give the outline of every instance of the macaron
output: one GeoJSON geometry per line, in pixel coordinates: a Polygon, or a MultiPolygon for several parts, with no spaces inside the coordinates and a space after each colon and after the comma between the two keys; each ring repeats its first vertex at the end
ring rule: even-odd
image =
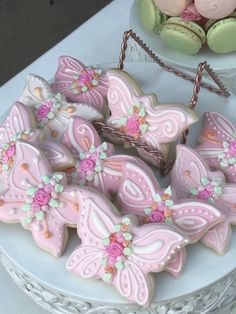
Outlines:
{"type": "Polygon", "coordinates": [[[230,18],[223,19],[211,24],[210,23],[207,25],[208,29],[207,34],[207,43],[210,49],[214,52],[219,54],[223,54],[230,53],[236,51],[236,17],[228,17],[230,18]]]}
{"type": "Polygon", "coordinates": [[[153,0],[139,0],[138,4],[140,20],[143,27],[146,31],[150,32],[154,32],[158,33],[161,29],[167,18],[166,14],[160,11],[155,5],[153,0]]]}
{"type": "Polygon", "coordinates": [[[191,21],[185,21],[180,18],[176,17],[170,17],[164,25],[160,34],[161,39],[167,46],[180,52],[187,55],[192,55],[197,54],[206,40],[206,35],[204,29],[196,23],[191,21]]]}
{"type": "Polygon", "coordinates": [[[195,0],[195,6],[198,12],[204,17],[210,19],[221,19],[228,16],[235,10],[236,6],[236,0],[195,0]]]}
{"type": "Polygon", "coordinates": [[[192,1],[193,0],[154,0],[155,3],[158,8],[165,13],[170,16],[179,16],[188,6],[192,1]]]}

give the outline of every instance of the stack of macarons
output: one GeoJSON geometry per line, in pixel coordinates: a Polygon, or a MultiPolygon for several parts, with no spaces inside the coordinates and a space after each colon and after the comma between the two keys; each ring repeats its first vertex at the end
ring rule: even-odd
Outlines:
{"type": "Polygon", "coordinates": [[[159,33],[161,39],[167,46],[184,54],[191,55],[197,54],[206,43],[211,51],[221,54],[230,53],[236,51],[236,0],[148,0],[138,0],[140,19],[144,30],[159,33]]]}

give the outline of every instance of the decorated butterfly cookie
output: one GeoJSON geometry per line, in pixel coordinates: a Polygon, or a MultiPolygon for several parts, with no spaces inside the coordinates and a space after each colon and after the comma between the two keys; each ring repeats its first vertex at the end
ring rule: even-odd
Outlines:
{"type": "Polygon", "coordinates": [[[82,190],[74,186],[67,186],[65,176],[61,173],[53,173],[49,164],[46,158],[40,150],[31,144],[25,142],[17,141],[15,144],[15,160],[8,178],[9,182],[9,189],[5,192],[0,194],[0,221],[10,223],[21,223],[23,227],[30,230],[35,241],[38,246],[56,256],[60,256],[64,250],[67,240],[67,233],[66,226],[75,226],[77,221],[78,212],[81,201],[82,190]]]}
{"type": "MultiPolygon", "coordinates": [[[[168,143],[175,141],[191,124],[197,121],[197,118],[194,112],[181,105],[170,104],[166,105],[159,105],[156,96],[153,94],[144,94],[132,77],[126,72],[115,69],[107,72],[108,83],[109,85],[107,99],[108,97],[108,103],[111,114],[107,121],[108,125],[135,139],[140,141],[144,144],[148,145],[155,150],[159,151],[163,154],[163,158],[166,159],[168,155],[169,149],[168,143]]],[[[156,164],[158,163],[152,159],[154,158],[143,149],[138,148],[138,151],[141,156],[150,162],[156,164]]]]}
{"type": "Polygon", "coordinates": [[[37,123],[37,127],[44,130],[48,139],[59,142],[61,139],[68,125],[69,118],[73,115],[79,116],[89,120],[97,120],[102,119],[101,113],[95,108],[85,103],[73,103],[67,102],[64,95],[60,93],[54,93],[51,88],[47,81],[40,77],[32,74],[28,75],[26,85],[23,92],[18,100],[33,109],[35,119],[37,123]]]}
{"type": "Polygon", "coordinates": [[[210,167],[216,170],[221,170],[225,175],[229,183],[230,182],[236,182],[236,126],[232,123],[225,117],[215,112],[206,112],[203,117],[203,125],[201,133],[200,140],[201,144],[197,147],[196,146],[196,151],[204,158],[210,167]]]}
{"type": "Polygon", "coordinates": [[[100,112],[104,112],[105,98],[106,98],[108,85],[106,76],[101,69],[99,69],[95,66],[90,67],[86,67],[82,62],[74,58],[67,56],[61,56],[59,59],[59,65],[57,71],[55,75],[55,81],[52,85],[53,90],[57,92],[63,93],[70,100],[76,102],[80,102],[89,104],[97,108],[100,112]]]}
{"type": "Polygon", "coordinates": [[[171,183],[176,192],[179,197],[191,197],[205,202],[217,206],[225,217],[223,221],[210,229],[201,239],[202,243],[214,249],[217,253],[222,254],[227,250],[231,236],[231,224],[236,224],[236,184],[229,184],[225,183],[225,179],[222,172],[211,171],[202,157],[194,150],[182,145],[177,145],[177,152],[176,161],[171,174],[171,183]]]}
{"type": "Polygon", "coordinates": [[[160,224],[148,224],[140,227],[136,224],[133,216],[120,217],[116,212],[112,204],[100,197],[92,200],[88,197],[84,197],[83,201],[79,214],[78,235],[81,240],[81,244],[72,254],[67,262],[67,269],[72,272],[85,278],[102,279],[105,283],[109,283],[113,285],[123,297],[142,306],[146,307],[150,304],[154,291],[154,278],[151,273],[161,272],[172,258],[188,243],[188,239],[177,231],[172,226],[160,224]]]}
{"type": "Polygon", "coordinates": [[[0,175],[6,177],[11,169],[14,163],[16,148],[15,150],[16,141],[20,140],[24,140],[32,142],[37,144],[44,152],[46,156],[54,170],[59,170],[63,168],[72,166],[74,162],[73,158],[69,151],[63,146],[59,144],[53,142],[43,141],[43,134],[40,130],[34,129],[36,128],[36,124],[34,119],[31,110],[19,102],[15,102],[11,108],[9,113],[5,119],[0,126],[0,175]]]}
{"type": "Polygon", "coordinates": [[[136,163],[141,167],[143,167],[144,162],[137,158],[124,155],[114,155],[114,149],[113,145],[105,142],[102,143],[100,138],[97,132],[90,122],[78,117],[72,117],[69,122],[68,128],[63,138],[62,142],[74,156],[76,160],[76,166],[66,171],[68,179],[68,182],[81,185],[90,185],[94,187],[104,194],[108,195],[117,193],[119,188],[124,166],[127,161],[136,163]]]}

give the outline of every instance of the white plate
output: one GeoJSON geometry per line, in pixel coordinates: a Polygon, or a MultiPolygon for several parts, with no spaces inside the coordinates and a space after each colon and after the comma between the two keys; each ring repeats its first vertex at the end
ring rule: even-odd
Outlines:
{"type": "MultiPolygon", "coordinates": [[[[66,261],[79,242],[76,232],[71,232],[67,248],[63,256],[58,259],[41,250],[35,245],[30,232],[25,230],[19,225],[0,223],[0,251],[10,259],[20,269],[27,273],[29,277],[33,278],[56,290],[71,296],[75,296],[83,300],[88,300],[92,302],[99,302],[103,304],[126,304],[127,302],[118,294],[114,288],[100,281],[86,280],[67,272],[65,268],[66,261]]],[[[190,245],[188,248],[187,262],[182,275],[176,279],[164,272],[156,275],[156,284],[155,301],[162,301],[169,300],[185,296],[193,293],[210,285],[223,278],[228,274],[235,269],[236,251],[236,230],[234,230],[229,250],[223,257],[217,256],[214,252],[200,244],[190,245]]],[[[188,104],[192,91],[192,84],[162,70],[153,63],[127,63],[124,68],[130,73],[134,75],[143,88],[145,92],[157,92],[160,103],[179,103],[188,104]],[[177,85],[177,89],[172,87],[177,85]],[[169,92],[172,85],[171,93],[169,92]]],[[[235,109],[236,97],[225,99],[203,89],[196,112],[201,116],[206,109],[222,112],[224,111],[225,115],[231,118],[235,116],[235,109]]],[[[194,144],[197,140],[197,135],[200,129],[200,122],[191,128],[189,143],[194,144]]],[[[167,184],[168,178],[160,179],[162,185],[167,184]]]]}
{"type": "Polygon", "coordinates": [[[137,0],[135,0],[131,8],[130,15],[130,24],[131,28],[151,49],[164,61],[170,64],[181,67],[191,69],[196,69],[196,68],[200,62],[207,61],[215,71],[220,72],[226,72],[229,70],[236,69],[236,52],[229,54],[222,55],[213,53],[206,47],[202,48],[199,54],[191,56],[184,55],[174,50],[167,47],[160,39],[159,35],[149,32],[147,32],[142,28],[138,12],[138,4],[137,0]]]}

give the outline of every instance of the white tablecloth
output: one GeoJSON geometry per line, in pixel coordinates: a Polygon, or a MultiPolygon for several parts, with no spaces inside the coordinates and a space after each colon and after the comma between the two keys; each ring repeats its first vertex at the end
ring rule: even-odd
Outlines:
{"type": "MultiPolygon", "coordinates": [[[[118,62],[121,41],[123,32],[129,28],[129,11],[133,0],[115,0],[97,14],[91,18],[76,30],[13,78],[0,88],[0,116],[5,112],[7,108],[16,100],[24,86],[25,78],[28,73],[34,73],[42,76],[48,79],[54,76],[57,66],[57,58],[61,55],[70,55],[78,58],[86,64],[98,64],[103,63],[118,62]]],[[[42,309],[36,304],[17,287],[0,264],[0,314],[45,314],[49,312],[42,309]]]]}

